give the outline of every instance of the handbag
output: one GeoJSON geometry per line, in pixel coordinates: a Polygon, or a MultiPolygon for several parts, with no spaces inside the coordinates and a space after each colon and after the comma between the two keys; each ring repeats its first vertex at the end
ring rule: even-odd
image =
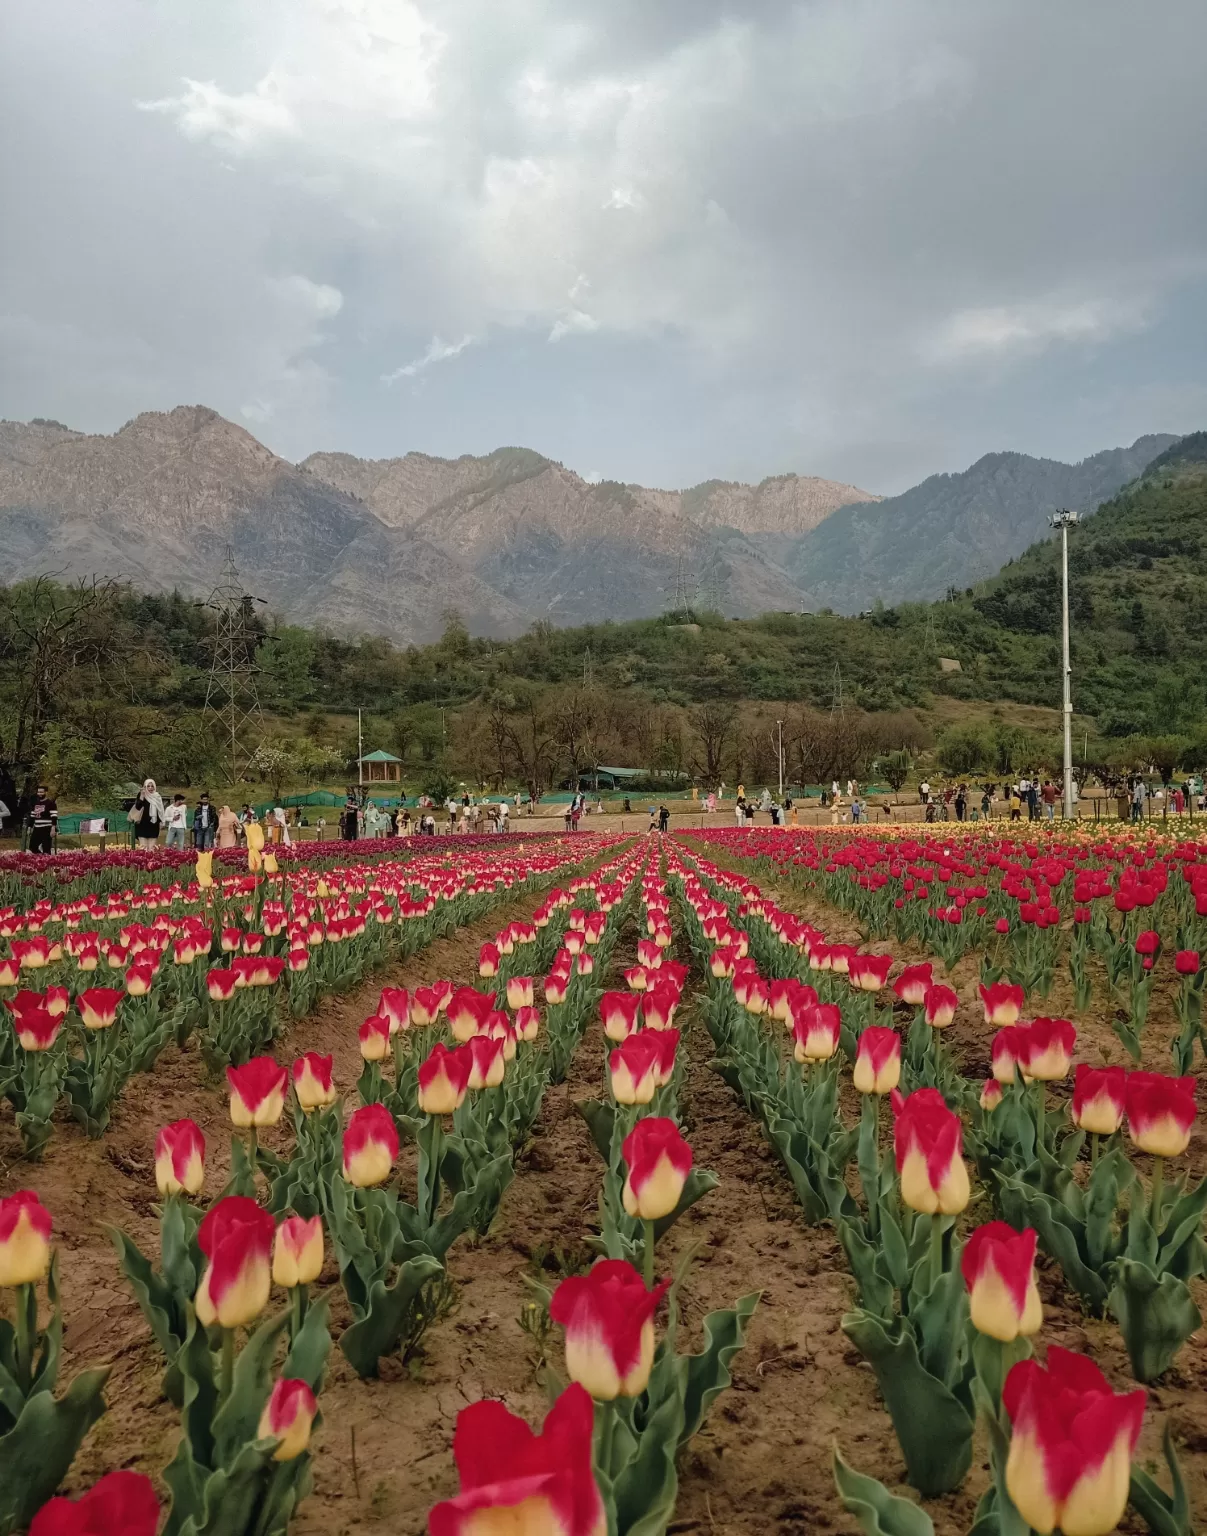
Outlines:
{"type": "Polygon", "coordinates": [[[141,809],[136,802],[128,811],[126,817],[127,822],[131,824],[137,823],[141,818],[141,809]]]}

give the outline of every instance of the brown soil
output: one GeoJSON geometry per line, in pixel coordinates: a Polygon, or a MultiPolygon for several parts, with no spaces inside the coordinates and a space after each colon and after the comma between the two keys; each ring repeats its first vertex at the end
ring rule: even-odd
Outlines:
{"type": "MultiPolygon", "coordinates": [[[[904,1466],[871,1374],[839,1329],[854,1294],[842,1251],[830,1227],[805,1227],[790,1184],[741,1102],[709,1068],[710,1038],[685,1000],[682,1019],[689,1069],[682,1103],[695,1158],[722,1181],[671,1233],[663,1268],[692,1243],[700,1247],[683,1292],[691,1346],[704,1313],[755,1289],[764,1293],[727,1392],[684,1457],[674,1531],[736,1536],[856,1530],[834,1495],[828,1461],[835,1440],[854,1465],[900,1487],[904,1466]]],[[[593,1220],[602,1166],[574,1104],[603,1092],[603,1036],[593,1025],[572,1063],[568,1082],[550,1089],[493,1231],[475,1247],[459,1241],[448,1258],[457,1293],[455,1310],[432,1329],[415,1370],[385,1361],[381,1381],[361,1382],[336,1349],[321,1403],[325,1421],[315,1440],[315,1491],[291,1527],[302,1536],[379,1530],[420,1536],[431,1504],[456,1489],[450,1440],[459,1408],[483,1395],[499,1396],[536,1423],[547,1401],[536,1377],[533,1340],[519,1328],[527,1275],[540,1271],[551,1284],[563,1266],[585,1262],[583,1236],[593,1220]]],[[[56,1218],[67,1321],[67,1370],[111,1359],[110,1412],[93,1429],[72,1471],[69,1491],[78,1491],[115,1466],[132,1466],[155,1475],[169,1459],[178,1431],[176,1414],[159,1395],[160,1358],[119,1273],[103,1224],[121,1225],[151,1252],[158,1244],[151,1148],[158,1125],[188,1114],[199,1120],[210,1142],[210,1189],[224,1181],[229,1137],[225,1092],[207,1080],[196,1050],[167,1050],[153,1073],[131,1085],[102,1141],[90,1143],[69,1121],[59,1124],[42,1165],[20,1164],[11,1117],[0,1123],[3,1193],[24,1184],[37,1190],[56,1218]]],[[[350,1092],[361,1067],[354,1034],[383,984],[474,975],[478,943],[537,900],[526,896],[343,999],[329,1000],[291,1031],[280,1058],[309,1049],[335,1052],[337,1081],[350,1092]]],[[[1155,1459],[1166,1411],[1173,1417],[1195,1503],[1207,1490],[1207,1358],[1197,1337],[1159,1388],[1152,1390],[1142,1454],[1155,1459]]],[[[1050,1265],[1040,1277],[1047,1312],[1043,1339],[1088,1351],[1120,1387],[1129,1379],[1115,1324],[1085,1319],[1050,1265]]],[[[927,1505],[942,1536],[966,1532],[985,1475],[980,1456],[965,1491],[927,1505]]],[[[986,1058],[985,1029],[965,1006],[948,1037],[957,1058],[979,1071],[986,1058]]],[[[836,938],[856,936],[848,918],[794,892],[768,889],[786,908],[807,913],[836,938]]],[[[322,1278],[340,1330],[347,1316],[332,1263],[322,1278]]],[[[954,979],[963,1000],[975,996],[975,965],[966,962],[954,979]]],[[[1114,1041],[1107,1029],[1084,1030],[1092,1049],[1114,1041]]],[[[1154,999],[1152,1041],[1160,1040],[1163,1014],[1154,999]]],[[[402,1188],[413,1187],[414,1168],[403,1155],[402,1188]]],[[[558,1331],[548,1343],[551,1365],[560,1367],[558,1331]]],[[[1200,1137],[1192,1148],[1197,1173],[1207,1152],[1200,1137]]],[[[632,932],[614,959],[627,964],[632,932]]],[[[1057,986],[1051,1011],[1067,1005],[1057,986]]]]}

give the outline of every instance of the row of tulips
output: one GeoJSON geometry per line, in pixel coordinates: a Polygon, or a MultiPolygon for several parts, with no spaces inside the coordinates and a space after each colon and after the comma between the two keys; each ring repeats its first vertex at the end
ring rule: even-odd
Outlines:
{"type": "Polygon", "coordinates": [[[1173,992],[1180,1028],[1173,1050],[1178,1073],[1191,1067],[1196,1043],[1203,1047],[1201,953],[1207,946],[1207,844],[1119,832],[1109,837],[1057,831],[1020,838],[960,826],[920,838],[915,829],[886,832],[739,834],[723,831],[698,835],[701,845],[754,863],[755,872],[815,893],[853,914],[868,937],[913,942],[952,965],[967,952],[982,954],[982,979],[991,982],[1005,976],[1031,994],[1047,995],[1063,951],[1079,1010],[1090,1007],[1095,987],[1095,956],[1118,1037],[1137,1062],[1154,983],[1165,978],[1173,992]]]}
{"type": "Polygon", "coordinates": [[[481,1530],[507,1530],[521,1536],[663,1536],[674,1516],[680,1452],[702,1425],[715,1398],[730,1381],[729,1367],[758,1299],[754,1294],[704,1319],[704,1350],[690,1355],[678,1350],[679,1298],[687,1266],[658,1281],[656,1245],[676,1219],[717,1182],[692,1167],[692,1154],[679,1129],[673,1069],[655,1094],[644,1086],[653,1081],[622,1058],[643,1035],[658,1036],[659,1055],[674,1058],[678,1037],[672,1023],[684,975],[664,954],[670,945],[669,906],[656,871],[646,870],[641,889],[648,939],[641,941],[640,962],[626,971],[629,993],[605,993],[598,1006],[605,1039],[616,1047],[608,1055],[609,1100],[583,1108],[606,1165],[598,1232],[590,1240],[601,1254],[587,1274],[567,1277],[552,1292],[535,1286],[550,1318],[564,1330],[564,1377],[549,1370],[548,1387],[557,1397],[539,1435],[497,1401],[476,1403],[459,1414],[453,1446],[462,1491],[430,1512],[431,1536],[469,1536],[481,1530]],[[659,1340],[655,1320],[665,1301],[668,1316],[659,1340]]]}
{"type": "MultiPolygon", "coordinates": [[[[112,1232],[122,1267],[165,1359],[164,1393],[182,1409],[182,1437],[164,1476],[172,1496],[165,1532],[221,1532],[236,1536],[282,1531],[310,1484],[308,1444],[330,1342],[327,1300],[309,1297],[324,1268],[327,1230],[354,1318],[339,1343],[361,1374],[372,1374],[382,1352],[416,1340],[439,1305],[444,1252],[466,1225],[487,1223],[510,1170],[510,1156],[471,1171],[469,1157],[441,1156],[470,1146],[467,1136],[441,1135],[451,1089],[462,1100],[470,1084],[448,1070],[444,1045],[426,1051],[458,994],[451,982],[426,988],[383,990],[379,1012],[414,1049],[401,1057],[404,1072],[426,1042],[403,1123],[378,1098],[364,1104],[343,1123],[330,1057],[303,1055],[289,1071],[265,1055],[226,1070],[233,1128],[231,1180],[207,1209],[199,1200],[205,1185],[205,1137],[193,1120],[163,1127],[156,1141],[155,1172],[162,1203],[158,1268],[122,1232],[112,1232]],[[411,1206],[389,1187],[399,1155],[401,1131],[420,1142],[418,1200],[411,1206]],[[260,1144],[260,1132],[282,1120],[288,1107],[296,1132],[292,1155],[281,1158],[260,1144]],[[287,1303],[278,1315],[264,1318],[276,1285],[287,1303]]],[[[19,1286],[13,1324],[0,1321],[0,1368],[14,1372],[23,1396],[4,1395],[11,1422],[0,1417],[0,1490],[0,1530],[24,1526],[61,1480],[90,1424],[103,1410],[104,1371],[83,1373],[56,1402],[54,1393],[61,1325],[54,1265],[45,1259],[50,1223],[35,1196],[27,1191],[0,1208],[0,1282],[19,1286]],[[52,1318],[40,1332],[34,1286],[47,1279],[52,1318]],[[9,1485],[2,1472],[9,1466],[22,1470],[9,1485]]],[[[66,1530],[87,1516],[77,1510],[142,1507],[153,1530],[159,1509],[140,1497],[139,1485],[106,1481],[77,1507],[59,1499],[48,1506],[66,1530]]],[[[557,892],[537,910],[551,915],[570,903],[569,893],[557,892]]],[[[521,1003],[511,1017],[523,1027],[535,1010],[521,1003]]],[[[507,1024],[512,1044],[531,1029],[507,1024]]],[[[486,1074],[474,1083],[487,1098],[486,1074]]]]}
{"type": "MultiPolygon", "coordinates": [[[[747,935],[728,924],[739,904],[750,926],[782,927],[781,914],[746,884],[702,865],[680,871],[684,905],[697,954],[713,978],[708,1020],[722,1055],[718,1065],[761,1114],[812,1219],[833,1219],[855,1276],[859,1302],[842,1327],[872,1366],[904,1454],[910,1481],[928,1495],[959,1485],[970,1466],[974,1424],[979,1410],[989,1431],[993,1486],[982,1503],[978,1531],[1063,1530],[1088,1536],[1114,1529],[1129,1496],[1155,1531],[1189,1529],[1176,1461],[1169,1446],[1175,1493],[1167,1496],[1146,1474],[1126,1472],[1139,1434],[1145,1394],[1115,1395],[1092,1362],[1051,1349],[1046,1373],[1030,1359],[1029,1340],[1043,1320],[1033,1269],[1038,1233],[999,1221],[975,1230],[961,1248],[956,1221],[969,1204],[971,1185],[963,1154],[964,1126],[938,1085],[921,1080],[929,1073],[953,1081],[939,1043],[924,1055],[902,1050],[901,1036],[885,1025],[864,1025],[854,1040],[852,1082],[864,1101],[859,1128],[846,1131],[836,1110],[837,1072],[847,1007],[819,999],[814,988],[793,977],[768,985],[745,954],[747,935]],[[1092,1443],[1043,1405],[1062,1400],[1072,1416],[1074,1393],[1098,1416],[1092,1443]],[[761,1026],[768,1015],[782,1017],[794,1039],[793,1062],[786,1063],[761,1026]],[[880,1100],[893,1103],[891,1150],[882,1146],[880,1100]],[[856,1203],[846,1184],[847,1161],[853,1156],[863,1200],[856,1203]]],[[[932,1527],[916,1508],[848,1469],[839,1457],[835,1470],[843,1498],[870,1531],[913,1533],[932,1527]]],[[[1038,1085],[1067,1070],[1071,1028],[1062,1021],[1028,1057],[1038,1085]]],[[[942,1019],[920,967],[908,967],[897,981],[896,996],[923,1002],[918,1018],[942,1019]]],[[[1022,1000],[1011,986],[982,988],[986,1019],[1017,1018],[1022,1000]]],[[[1168,1133],[1162,1108],[1137,1096],[1133,1131],[1139,1142],[1168,1133]]],[[[1045,1123],[1044,1105],[1016,1067],[1008,1093],[1029,1096],[1040,1126],[1045,1123]]],[[[1100,1093],[1086,1082],[1081,1111],[1092,1121],[1100,1093]]],[[[864,971],[844,958],[849,986],[864,971]]],[[[1001,1104],[979,1111],[991,1123],[1001,1104]]],[[[784,947],[797,950],[791,927],[784,947]]]]}
{"type": "MultiPolygon", "coordinates": [[[[397,865],[353,866],[321,876],[304,870],[279,881],[233,878],[222,891],[177,887],[40,907],[2,922],[11,953],[0,961],[0,992],[13,1028],[0,1029],[0,1090],[12,1103],[27,1154],[37,1156],[50,1138],[52,1114],[62,1097],[90,1136],[102,1135],[121,1089],[134,1073],[150,1070],[163,1047],[172,1037],[182,1046],[197,1027],[206,1060],[215,1071],[269,1049],[286,1019],[311,1010],[322,992],[347,988],[390,958],[403,958],[454,927],[473,921],[512,892],[546,882],[585,851],[563,839],[534,855],[482,853],[455,871],[434,857],[397,865]],[[94,985],[101,967],[123,982],[119,988],[94,985]],[[20,984],[37,978],[39,990],[20,984]]],[[[598,856],[607,843],[593,841],[585,853],[598,856]]]]}

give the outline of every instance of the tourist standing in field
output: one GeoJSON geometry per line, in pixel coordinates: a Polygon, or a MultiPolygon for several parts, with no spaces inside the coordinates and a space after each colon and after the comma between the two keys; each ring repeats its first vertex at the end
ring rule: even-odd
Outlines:
{"type": "Polygon", "coordinates": [[[153,779],[148,778],[144,782],[128,815],[128,820],[134,824],[137,847],[145,851],[157,846],[159,830],[165,819],[165,807],[153,779]]]}
{"type": "Polygon", "coordinates": [[[28,848],[31,853],[50,855],[52,851],[52,838],[57,822],[57,802],[48,792],[46,787],[40,785],[37,789],[35,799],[29,814],[30,834],[28,848]]]}
{"type": "Polygon", "coordinates": [[[215,807],[211,804],[208,792],[203,792],[192,819],[194,846],[197,851],[207,851],[213,848],[217,830],[217,815],[215,807]]]}
{"type": "Polygon", "coordinates": [[[1131,819],[1134,824],[1143,820],[1146,800],[1148,792],[1145,782],[1142,777],[1137,777],[1133,788],[1131,800],[1131,819]]]}
{"type": "Polygon", "coordinates": [[[236,847],[241,827],[239,816],[225,803],[221,808],[217,818],[217,845],[219,849],[227,849],[236,847]]]}
{"type": "Polygon", "coordinates": [[[188,811],[183,794],[178,793],[173,796],[171,805],[166,807],[164,821],[166,832],[165,846],[170,849],[178,849],[182,852],[186,847],[188,811]]]}

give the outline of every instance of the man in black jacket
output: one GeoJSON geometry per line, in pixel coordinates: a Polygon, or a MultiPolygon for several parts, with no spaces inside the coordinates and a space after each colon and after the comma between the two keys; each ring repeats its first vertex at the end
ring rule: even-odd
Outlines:
{"type": "Polygon", "coordinates": [[[29,853],[49,855],[52,851],[52,837],[57,824],[57,804],[54,798],[50,796],[45,786],[39,785],[29,815],[30,836],[29,841],[29,853]]]}

